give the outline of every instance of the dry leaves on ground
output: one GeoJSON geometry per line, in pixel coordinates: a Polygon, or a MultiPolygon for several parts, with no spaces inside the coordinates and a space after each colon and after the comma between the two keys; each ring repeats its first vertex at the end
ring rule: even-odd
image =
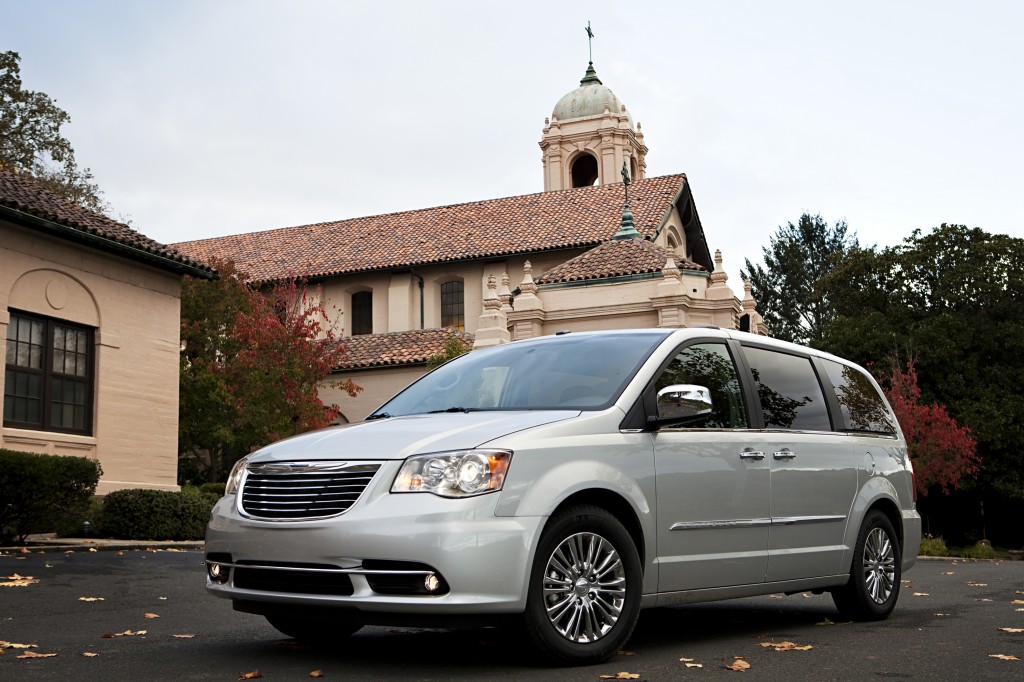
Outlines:
{"type": "Polygon", "coordinates": [[[628,680],[639,679],[641,675],[627,672],[620,672],[615,675],[600,675],[600,679],[617,680],[628,680]]]}
{"type": "Polygon", "coordinates": [[[145,613],[144,616],[147,619],[153,619],[161,617],[157,614],[153,613],[145,613]]]}
{"type": "Polygon", "coordinates": [[[968,581],[965,583],[969,586],[976,587],[981,587],[988,586],[988,583],[984,583],[971,580],[973,581],[968,581]]]}
{"type": "Polygon", "coordinates": [[[695,662],[695,659],[682,657],[678,661],[683,662],[686,668],[702,668],[703,666],[702,664],[695,662]]]}
{"type": "Polygon", "coordinates": [[[24,653],[14,656],[16,658],[51,658],[57,654],[53,653],[37,653],[34,651],[25,651],[24,653]]]}
{"type": "Polygon", "coordinates": [[[90,652],[86,651],[88,652],[83,652],[83,657],[98,657],[99,655],[100,654],[94,652],[90,652]]]}
{"type": "Polygon", "coordinates": [[[112,638],[124,636],[138,636],[147,634],[147,630],[140,630],[136,631],[126,630],[127,631],[116,633],[106,633],[101,636],[104,638],[112,638]]]}
{"type": "Polygon", "coordinates": [[[23,587],[39,583],[39,580],[31,576],[23,576],[16,573],[6,577],[4,581],[0,582],[0,587],[23,587]]]}
{"type": "Polygon", "coordinates": [[[997,628],[1001,631],[1012,633],[1024,633],[1024,628],[1018,628],[1004,627],[1002,628],[997,628]]]}
{"type": "Polygon", "coordinates": [[[1011,604],[1018,605],[1024,605],[1024,600],[1020,600],[1019,599],[1011,601],[1011,604]]]}
{"type": "Polygon", "coordinates": [[[744,672],[751,668],[751,665],[741,657],[735,657],[735,658],[732,664],[723,666],[726,670],[727,669],[735,671],[744,672]]]}
{"type": "Polygon", "coordinates": [[[1007,660],[1016,661],[1021,660],[1017,656],[1001,654],[989,654],[989,657],[1002,660],[1007,660]]]}
{"type": "Polygon", "coordinates": [[[916,592],[912,593],[912,596],[930,596],[930,594],[925,592],[916,592]]]}
{"type": "Polygon", "coordinates": [[[85,602],[90,602],[103,601],[106,599],[102,597],[81,597],[77,600],[85,602]]]}
{"type": "Polygon", "coordinates": [[[324,677],[325,674],[324,674],[322,670],[318,669],[314,670],[309,673],[309,677],[317,678],[324,677]]]}
{"type": "Polygon", "coordinates": [[[192,639],[196,637],[196,635],[194,634],[173,634],[172,637],[182,639],[192,639]]]}
{"type": "Polygon", "coordinates": [[[0,650],[7,649],[25,649],[38,648],[38,644],[26,644],[16,643],[0,640],[0,650]]]}
{"type": "Polygon", "coordinates": [[[814,648],[810,645],[797,646],[793,641],[785,641],[781,642],[763,642],[759,643],[759,646],[767,648],[772,648],[776,651],[805,651],[814,648]]]}
{"type": "Polygon", "coordinates": [[[239,680],[257,679],[264,677],[261,671],[257,669],[249,672],[238,673],[240,674],[239,680]]]}
{"type": "Polygon", "coordinates": [[[951,615],[952,614],[944,613],[934,613],[933,616],[940,617],[946,617],[951,615]]]}

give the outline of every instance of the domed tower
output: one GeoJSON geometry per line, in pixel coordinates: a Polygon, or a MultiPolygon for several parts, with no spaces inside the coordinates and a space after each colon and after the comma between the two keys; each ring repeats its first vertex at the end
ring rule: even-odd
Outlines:
{"type": "Polygon", "coordinates": [[[635,129],[630,115],[618,98],[598,77],[591,61],[579,87],[564,95],[556,104],[550,119],[546,119],[540,144],[544,169],[544,190],[549,191],[594,185],[609,184],[622,181],[620,174],[624,161],[630,170],[631,179],[645,178],[645,157],[648,150],[643,141],[643,134],[638,123],[635,129]]]}

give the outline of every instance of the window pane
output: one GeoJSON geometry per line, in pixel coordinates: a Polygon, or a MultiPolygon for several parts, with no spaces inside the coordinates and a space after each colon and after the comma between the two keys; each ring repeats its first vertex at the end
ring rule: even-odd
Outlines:
{"type": "Polygon", "coordinates": [[[53,360],[52,367],[53,371],[61,373],[65,371],[65,352],[62,350],[55,349],[53,355],[53,360]]]}
{"type": "Polygon", "coordinates": [[[763,349],[745,347],[744,352],[749,362],[758,392],[766,428],[823,431],[832,430],[823,393],[810,360],[802,357],[763,349]]]}
{"type": "Polygon", "coordinates": [[[372,334],[372,292],[358,292],[352,295],[352,312],[351,335],[355,335],[372,334]]]}
{"type": "Polygon", "coordinates": [[[441,287],[441,326],[461,330],[465,329],[464,314],[464,284],[460,281],[445,282],[441,287]]]}
{"type": "Polygon", "coordinates": [[[856,368],[831,361],[824,361],[828,377],[834,388],[848,430],[890,434],[895,435],[894,422],[883,400],[866,374],[856,368]]]}
{"type": "Polygon", "coordinates": [[[702,386],[709,389],[713,404],[712,413],[698,421],[690,421],[684,426],[692,428],[747,428],[746,412],[736,369],[726,346],[717,342],[690,346],[679,353],[657,379],[655,386],[657,390],[673,385],[682,384],[702,386]]]}

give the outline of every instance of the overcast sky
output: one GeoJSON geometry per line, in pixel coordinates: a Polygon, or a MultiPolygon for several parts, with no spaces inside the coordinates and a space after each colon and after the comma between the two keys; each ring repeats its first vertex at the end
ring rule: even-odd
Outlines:
{"type": "Polygon", "coordinates": [[[80,164],[91,168],[115,215],[130,218],[136,230],[165,243],[542,191],[540,139],[544,119],[561,96],[578,85],[587,65],[586,22],[594,27],[593,60],[598,73],[644,128],[649,176],[686,172],[711,249],[722,249],[735,292],[744,257],[757,261],[775,228],[811,211],[832,222],[844,218],[864,243],[895,244],[912,232],[948,221],[1024,237],[1024,2],[996,1],[838,2],[674,0],[670,2],[406,2],[47,0],[0,0],[0,49],[20,52],[24,88],[48,93],[73,119],[64,129],[80,164]]]}

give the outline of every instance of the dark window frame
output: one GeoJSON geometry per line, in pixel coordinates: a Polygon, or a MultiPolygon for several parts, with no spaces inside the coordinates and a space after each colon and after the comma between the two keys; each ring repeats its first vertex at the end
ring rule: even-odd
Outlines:
{"type": "Polygon", "coordinates": [[[368,335],[373,333],[373,295],[372,291],[359,291],[352,294],[350,299],[351,305],[351,328],[350,332],[352,336],[361,335],[368,335]]]}
{"type": "Polygon", "coordinates": [[[465,331],[465,284],[463,280],[453,279],[440,284],[441,328],[449,328],[465,331]]]}
{"type": "Polygon", "coordinates": [[[93,419],[95,396],[95,329],[90,327],[64,320],[11,309],[8,330],[19,318],[44,324],[41,369],[5,362],[8,341],[5,337],[5,352],[4,427],[92,436],[93,432],[93,419]],[[21,421],[6,418],[8,401],[14,397],[8,392],[12,389],[7,383],[13,375],[41,376],[40,398],[42,402],[39,422],[21,421]],[[84,385],[85,393],[83,427],[78,428],[54,425],[53,405],[54,401],[53,386],[55,380],[72,382],[84,385]],[[57,328],[86,333],[85,374],[80,375],[54,371],[53,364],[55,354],[54,339],[57,328]]]}

